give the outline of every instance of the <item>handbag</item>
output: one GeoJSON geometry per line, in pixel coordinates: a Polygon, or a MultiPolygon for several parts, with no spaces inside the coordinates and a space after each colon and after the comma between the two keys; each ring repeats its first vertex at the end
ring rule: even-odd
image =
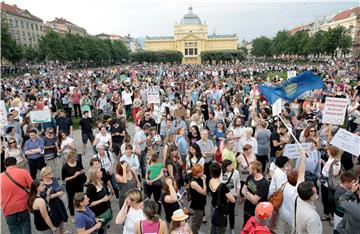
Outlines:
{"type": "Polygon", "coordinates": [[[227,225],[227,216],[228,212],[227,209],[227,205],[226,203],[224,204],[221,203],[220,199],[221,193],[220,195],[221,190],[221,186],[223,186],[223,185],[221,182],[217,189],[217,201],[216,206],[213,212],[213,214],[211,220],[212,224],[218,227],[226,227],[227,225]]]}
{"type": "Polygon", "coordinates": [[[285,182],[281,187],[270,196],[269,201],[273,206],[275,210],[276,209],[280,208],[281,205],[283,200],[283,193],[285,186],[287,182],[285,182]]]}
{"type": "Polygon", "coordinates": [[[113,213],[111,209],[112,208],[108,208],[105,212],[98,216],[98,218],[99,218],[103,219],[105,224],[109,223],[113,218],[113,213]]]}

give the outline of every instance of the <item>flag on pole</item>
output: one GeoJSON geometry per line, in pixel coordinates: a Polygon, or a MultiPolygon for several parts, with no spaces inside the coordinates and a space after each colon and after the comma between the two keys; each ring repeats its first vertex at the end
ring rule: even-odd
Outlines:
{"type": "Polygon", "coordinates": [[[324,87],[324,84],[321,77],[316,75],[309,71],[308,71],[296,76],[291,78],[285,81],[282,85],[278,86],[269,86],[263,85],[259,86],[260,90],[269,102],[272,105],[277,99],[282,98],[289,101],[292,101],[308,90],[321,89],[324,87]]]}

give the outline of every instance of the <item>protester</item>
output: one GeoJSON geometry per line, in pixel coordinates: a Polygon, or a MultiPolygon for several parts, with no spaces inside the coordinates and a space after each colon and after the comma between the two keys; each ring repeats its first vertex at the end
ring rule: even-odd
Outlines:
{"type": "Polygon", "coordinates": [[[119,190],[119,205],[120,209],[122,207],[124,202],[125,202],[127,192],[133,189],[133,188],[137,188],[139,189],[141,188],[141,184],[137,176],[134,171],[133,167],[132,167],[125,161],[119,161],[121,162],[117,164],[116,169],[116,173],[115,177],[118,184],[119,190]]]}
{"type": "Polygon", "coordinates": [[[45,163],[44,157],[41,153],[43,152],[44,148],[44,140],[39,137],[37,131],[34,129],[32,129],[28,131],[30,139],[25,142],[24,149],[25,155],[29,156],[28,157],[28,162],[31,176],[34,180],[36,178],[37,170],[40,170],[47,165],[45,163]]]}
{"type": "Polygon", "coordinates": [[[4,162],[6,169],[0,176],[1,182],[0,186],[1,188],[1,207],[11,234],[19,233],[24,234],[28,233],[31,234],[31,230],[30,217],[27,207],[28,191],[30,188],[32,183],[32,179],[28,171],[16,167],[17,162],[17,158],[11,156],[6,158],[4,162]]]}

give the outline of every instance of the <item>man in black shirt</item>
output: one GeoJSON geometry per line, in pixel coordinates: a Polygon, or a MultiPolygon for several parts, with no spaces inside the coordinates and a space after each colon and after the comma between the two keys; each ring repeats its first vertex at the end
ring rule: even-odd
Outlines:
{"type": "Polygon", "coordinates": [[[82,141],[83,145],[83,151],[85,156],[86,149],[86,145],[88,140],[90,141],[90,145],[92,145],[94,138],[92,127],[92,120],[90,116],[88,111],[84,111],[83,114],[83,116],[80,121],[79,124],[81,128],[82,141]]]}
{"type": "Polygon", "coordinates": [[[123,142],[123,140],[125,136],[125,129],[122,125],[121,126],[117,120],[112,120],[111,123],[110,131],[112,138],[112,142],[113,150],[117,156],[119,150],[120,153],[120,148],[123,142]]]}
{"type": "Polygon", "coordinates": [[[150,127],[156,127],[157,125],[154,119],[152,118],[151,117],[151,112],[148,108],[145,112],[145,114],[144,118],[140,121],[139,126],[140,128],[144,128],[142,127],[147,123],[148,123],[152,126],[150,127]]]}
{"type": "Polygon", "coordinates": [[[69,117],[67,117],[66,113],[64,110],[60,110],[59,112],[59,116],[56,120],[57,129],[56,130],[57,134],[58,134],[60,130],[64,131],[66,134],[72,138],[73,138],[73,126],[72,119],[69,117]]]}
{"type": "Polygon", "coordinates": [[[246,199],[244,205],[244,217],[243,228],[250,217],[255,215],[255,209],[257,204],[261,202],[267,201],[267,198],[269,187],[268,181],[264,177],[262,173],[262,166],[261,162],[257,161],[250,162],[249,171],[249,176],[248,176],[244,186],[243,185],[242,193],[246,199]]]}
{"type": "Polygon", "coordinates": [[[281,151],[284,145],[290,143],[288,137],[284,138],[284,140],[281,140],[281,136],[287,133],[287,129],[284,125],[280,125],[277,130],[277,131],[272,133],[270,137],[270,156],[272,160],[270,161],[274,161],[276,156],[276,152],[279,151],[281,151]]]}

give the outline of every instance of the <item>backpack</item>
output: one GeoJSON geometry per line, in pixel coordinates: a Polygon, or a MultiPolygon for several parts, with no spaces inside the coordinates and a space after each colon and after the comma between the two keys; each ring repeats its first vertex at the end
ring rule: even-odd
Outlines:
{"type": "Polygon", "coordinates": [[[270,230],[265,226],[260,225],[262,224],[257,223],[254,216],[250,218],[240,233],[241,234],[271,234],[270,230]]]}

